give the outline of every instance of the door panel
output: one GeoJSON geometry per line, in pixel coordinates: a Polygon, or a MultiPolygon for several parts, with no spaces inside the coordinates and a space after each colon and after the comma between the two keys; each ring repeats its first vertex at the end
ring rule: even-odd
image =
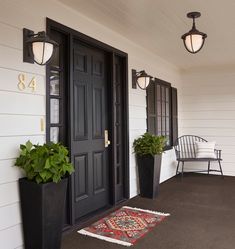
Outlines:
{"type": "Polygon", "coordinates": [[[84,84],[76,82],[74,82],[74,108],[76,108],[74,114],[74,139],[78,141],[79,140],[87,139],[88,126],[87,121],[87,114],[88,116],[87,109],[87,85],[85,80],[84,83],[84,84]]]}
{"type": "Polygon", "coordinates": [[[75,182],[75,194],[76,202],[82,199],[84,199],[88,197],[88,185],[87,187],[88,180],[88,173],[87,154],[83,155],[77,156],[75,158],[75,165],[74,163],[75,169],[75,179],[77,179],[75,182]]]}
{"type": "Polygon", "coordinates": [[[109,174],[108,170],[109,160],[109,148],[105,148],[104,143],[104,131],[108,129],[107,92],[107,64],[106,55],[103,51],[94,49],[74,40],[73,47],[73,59],[74,63],[73,72],[73,93],[71,101],[73,108],[73,114],[71,118],[73,130],[71,138],[71,155],[75,166],[74,183],[75,195],[74,199],[75,219],[78,219],[108,205],[109,203],[109,180],[108,178],[109,174]]]}
{"type": "Polygon", "coordinates": [[[96,152],[93,154],[94,170],[94,193],[96,194],[105,191],[105,187],[104,185],[105,181],[104,176],[104,165],[105,165],[103,152],[96,152]]]}
{"type": "Polygon", "coordinates": [[[104,95],[104,91],[103,87],[94,87],[93,92],[93,138],[103,138],[104,126],[104,122],[105,118],[104,117],[105,115],[104,110],[104,100],[105,96],[104,95]]]}

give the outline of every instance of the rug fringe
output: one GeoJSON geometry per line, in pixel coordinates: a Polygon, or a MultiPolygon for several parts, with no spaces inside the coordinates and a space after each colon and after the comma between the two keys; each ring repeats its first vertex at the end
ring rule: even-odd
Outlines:
{"type": "Polygon", "coordinates": [[[168,213],[159,212],[150,210],[143,209],[134,207],[124,206],[122,208],[130,209],[134,210],[141,211],[153,214],[155,214],[163,216],[170,216],[170,214],[168,213]]]}
{"type": "Polygon", "coordinates": [[[105,241],[114,243],[129,247],[130,246],[134,245],[128,242],[122,241],[115,239],[100,235],[95,234],[85,230],[86,229],[82,229],[78,231],[76,231],[80,234],[84,235],[89,236],[100,239],[105,241]]]}

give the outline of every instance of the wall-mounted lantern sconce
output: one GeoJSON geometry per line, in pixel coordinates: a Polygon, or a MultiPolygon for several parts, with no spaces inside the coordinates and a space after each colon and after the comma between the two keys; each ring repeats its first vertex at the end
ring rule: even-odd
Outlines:
{"type": "Polygon", "coordinates": [[[181,38],[183,39],[184,45],[188,52],[195,54],[196,53],[200,51],[204,45],[205,39],[207,36],[208,35],[204,33],[197,30],[196,27],[195,22],[195,18],[199,18],[201,15],[201,13],[199,12],[191,12],[187,14],[188,19],[189,18],[192,18],[193,20],[193,25],[191,30],[183,35],[182,36],[181,38]]]}
{"type": "Polygon", "coordinates": [[[23,62],[32,63],[36,62],[37,64],[41,65],[45,65],[49,62],[53,55],[56,47],[58,46],[58,43],[57,43],[49,38],[44,31],[36,33],[36,34],[31,30],[23,28],[23,62]]]}
{"type": "Polygon", "coordinates": [[[132,69],[132,88],[136,89],[137,88],[137,84],[142,90],[145,90],[148,86],[152,78],[152,76],[148,75],[144,70],[142,71],[137,72],[136,70],[132,69]]]}

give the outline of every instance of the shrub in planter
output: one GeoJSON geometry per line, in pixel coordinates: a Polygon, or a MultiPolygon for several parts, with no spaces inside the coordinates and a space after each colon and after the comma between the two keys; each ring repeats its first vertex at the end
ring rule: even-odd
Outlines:
{"type": "Polygon", "coordinates": [[[24,236],[25,249],[47,249],[51,248],[56,249],[60,249],[61,240],[66,192],[67,188],[67,176],[72,173],[74,169],[71,163],[69,162],[68,151],[64,146],[60,144],[50,143],[42,145],[34,145],[29,141],[24,145],[20,145],[20,154],[16,161],[15,165],[21,168],[25,173],[26,177],[19,179],[20,194],[24,236]]]}
{"type": "Polygon", "coordinates": [[[166,140],[164,136],[156,136],[149,133],[145,133],[140,137],[134,140],[133,147],[136,155],[139,175],[140,196],[150,198],[156,198],[158,194],[159,190],[160,173],[161,167],[161,163],[162,155],[164,148],[166,144],[166,140]]]}

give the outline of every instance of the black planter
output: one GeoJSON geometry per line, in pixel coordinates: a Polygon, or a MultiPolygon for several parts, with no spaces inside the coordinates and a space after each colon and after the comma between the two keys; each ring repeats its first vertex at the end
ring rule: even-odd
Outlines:
{"type": "Polygon", "coordinates": [[[138,171],[139,175],[140,195],[142,197],[149,198],[153,199],[157,197],[159,192],[159,185],[160,177],[161,163],[162,155],[157,155],[153,156],[149,155],[150,156],[137,156],[138,171]]]}
{"type": "Polygon", "coordinates": [[[67,186],[67,179],[63,179],[60,183],[54,183],[38,184],[34,182],[29,181],[25,178],[21,178],[19,181],[20,193],[21,205],[21,209],[23,224],[24,239],[25,249],[60,249],[61,244],[61,240],[63,221],[65,203],[65,199],[67,186]]]}

